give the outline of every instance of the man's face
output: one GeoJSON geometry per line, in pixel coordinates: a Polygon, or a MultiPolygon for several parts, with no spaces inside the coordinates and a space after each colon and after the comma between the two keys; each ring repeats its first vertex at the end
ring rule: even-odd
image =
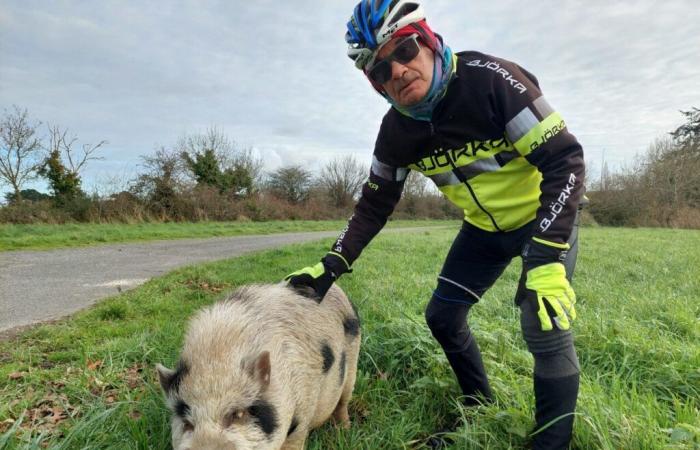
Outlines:
{"type": "MultiPolygon", "coordinates": [[[[401,106],[407,107],[414,105],[424,98],[428,91],[432,81],[434,65],[434,53],[429,49],[420,43],[420,50],[417,56],[409,62],[402,64],[396,61],[391,61],[391,78],[386,82],[382,86],[388,95],[397,103],[401,106]]],[[[405,37],[399,37],[391,40],[382,47],[379,52],[377,57],[377,61],[388,57],[395,50],[397,43],[402,41],[405,37]]]]}

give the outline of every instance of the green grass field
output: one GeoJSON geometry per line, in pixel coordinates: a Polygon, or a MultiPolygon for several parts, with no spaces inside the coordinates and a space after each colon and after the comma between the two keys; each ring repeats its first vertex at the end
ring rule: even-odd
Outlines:
{"type": "MultiPolygon", "coordinates": [[[[114,224],[76,224],[54,225],[45,224],[27,225],[16,225],[0,224],[0,251],[19,250],[40,250],[121,242],[145,241],[165,239],[198,238],[291,232],[335,230],[340,230],[348,221],[281,221],[259,222],[218,222],[174,223],[114,224]]],[[[405,227],[443,225],[450,222],[435,220],[398,220],[388,222],[388,227],[405,227]]]]}
{"type": "MultiPolygon", "coordinates": [[[[61,323],[40,327],[0,345],[0,449],[169,449],[168,418],[153,367],[159,361],[171,367],[177,359],[187,317],[203,305],[215,301],[240,284],[277,281],[292,269],[315,262],[326,250],[330,239],[215,263],[182,269],[104,302],[61,323]]],[[[343,431],[329,424],[312,433],[308,449],[420,449],[433,432],[457,423],[452,449],[526,449],[533,421],[532,360],[520,336],[517,308],[512,305],[520,265],[516,261],[470,315],[470,325],[478,339],[498,402],[473,410],[460,409],[458,385],[422,317],[445,254],[456,231],[455,227],[410,234],[387,234],[376,239],[340,283],[354,301],[362,318],[363,338],[355,395],[351,405],[352,429],[343,431]]],[[[574,444],[575,449],[700,449],[700,231],[587,228],[580,233],[582,246],[574,286],[578,293],[576,343],[583,370],[574,444]]]]}

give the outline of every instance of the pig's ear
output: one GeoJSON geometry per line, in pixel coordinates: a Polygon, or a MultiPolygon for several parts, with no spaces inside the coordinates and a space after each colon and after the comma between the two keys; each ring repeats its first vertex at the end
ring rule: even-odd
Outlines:
{"type": "Polygon", "coordinates": [[[265,389],[269,386],[271,370],[270,355],[269,351],[264,351],[256,358],[250,369],[251,374],[254,379],[265,389]]]}
{"type": "Polygon", "coordinates": [[[156,364],[156,369],[158,373],[159,381],[162,388],[167,395],[171,387],[175,378],[176,372],[173,370],[167,368],[160,364],[156,364]]]}

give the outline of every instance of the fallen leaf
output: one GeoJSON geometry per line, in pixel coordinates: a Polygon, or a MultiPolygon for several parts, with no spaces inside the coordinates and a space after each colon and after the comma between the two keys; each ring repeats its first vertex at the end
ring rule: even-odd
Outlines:
{"type": "Polygon", "coordinates": [[[87,363],[87,368],[90,370],[95,370],[102,367],[103,363],[103,361],[101,360],[92,361],[88,360],[87,363]]]}
{"type": "Polygon", "coordinates": [[[10,373],[8,376],[10,380],[18,380],[24,378],[24,376],[27,374],[23,372],[12,372],[14,373],[10,373]]]}

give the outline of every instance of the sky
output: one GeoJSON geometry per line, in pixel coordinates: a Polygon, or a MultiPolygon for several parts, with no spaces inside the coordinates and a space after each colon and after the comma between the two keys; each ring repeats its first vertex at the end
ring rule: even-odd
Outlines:
{"type": "MultiPolygon", "coordinates": [[[[345,27],[355,3],[343,0],[219,1],[0,0],[0,111],[19,106],[41,123],[40,133],[47,134],[47,125],[58,125],[77,138],[78,145],[108,141],[98,153],[105,159],[90,162],[82,176],[86,189],[104,192],[123,188],[139,169],[140,156],[151,154],[159,147],[172,147],[180,137],[216,127],[240,146],[253,148],[269,172],[288,164],[300,164],[314,172],[335,157],[351,154],[369,164],[378,127],[388,106],[346,56],[345,27]]],[[[562,115],[583,146],[592,177],[604,163],[616,171],[645,151],[651,143],[684,123],[680,111],[700,106],[700,10],[696,0],[541,0],[533,3],[511,0],[423,1],[429,24],[454,51],[476,50],[514,61],[536,75],[547,99],[562,115]]],[[[43,191],[41,182],[32,186],[43,191]]]]}

